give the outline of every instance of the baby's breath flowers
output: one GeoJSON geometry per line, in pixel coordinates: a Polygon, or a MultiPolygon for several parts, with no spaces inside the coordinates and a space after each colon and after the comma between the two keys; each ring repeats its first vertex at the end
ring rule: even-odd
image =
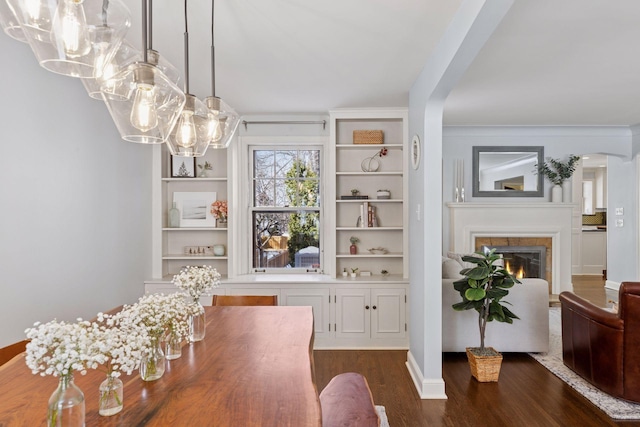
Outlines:
{"type": "Polygon", "coordinates": [[[93,334],[94,329],[90,322],[79,319],[74,323],[54,320],[43,324],[36,322],[32,328],[28,328],[25,332],[27,337],[30,341],[26,347],[26,364],[34,374],[60,376],[68,376],[77,371],[84,375],[87,368],[95,368],[104,361],[103,356],[94,351],[93,344],[95,338],[93,334]]]}
{"type": "Polygon", "coordinates": [[[180,273],[176,274],[172,280],[172,283],[182,290],[187,292],[195,301],[202,295],[219,286],[221,276],[216,269],[206,265],[200,266],[187,266],[182,268],[180,273]]]}

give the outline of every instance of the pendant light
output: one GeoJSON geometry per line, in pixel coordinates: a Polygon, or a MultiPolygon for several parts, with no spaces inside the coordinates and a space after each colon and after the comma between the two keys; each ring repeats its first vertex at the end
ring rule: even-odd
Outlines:
{"type": "Polygon", "coordinates": [[[205,103],[209,111],[209,132],[211,140],[210,147],[216,149],[227,148],[230,144],[239,123],[239,115],[225,102],[220,98],[215,95],[215,33],[214,29],[215,19],[215,0],[212,1],[211,41],[212,39],[211,52],[211,60],[212,64],[211,68],[212,76],[212,96],[205,98],[205,103]]]}
{"type": "Polygon", "coordinates": [[[117,93],[125,96],[103,96],[104,100],[122,138],[127,141],[148,144],[157,144],[165,142],[174,126],[185,103],[185,95],[162,71],[157,65],[158,56],[149,55],[147,40],[147,21],[151,19],[148,13],[147,0],[142,0],[143,16],[143,61],[135,61],[108,81],[117,88],[117,93]]]}
{"type": "Polygon", "coordinates": [[[129,10],[121,0],[103,0],[102,2],[93,0],[61,0],[57,2],[48,0],[6,0],[15,12],[28,42],[41,66],[50,71],[72,77],[92,78],[96,66],[101,67],[118,48],[131,24],[129,10]]]}
{"type": "Polygon", "coordinates": [[[189,51],[188,16],[187,0],[184,0],[184,20],[185,24],[184,41],[185,81],[184,90],[186,98],[186,103],[175,126],[166,142],[170,151],[173,156],[189,157],[199,157],[205,154],[208,147],[210,140],[208,121],[208,110],[204,103],[195,96],[190,93],[189,86],[189,51]]]}
{"type": "Polygon", "coordinates": [[[8,2],[4,0],[0,0],[0,25],[5,33],[12,38],[18,41],[26,43],[27,41],[26,37],[21,27],[14,9],[10,6],[8,2]]]}

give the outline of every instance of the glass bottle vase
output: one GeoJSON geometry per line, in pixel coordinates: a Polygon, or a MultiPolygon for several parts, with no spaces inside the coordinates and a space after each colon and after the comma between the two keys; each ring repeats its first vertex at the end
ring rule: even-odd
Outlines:
{"type": "Polygon", "coordinates": [[[168,215],[169,221],[169,227],[173,228],[177,228],[180,227],[180,212],[176,205],[176,202],[173,202],[172,208],[170,209],[168,215]]]}
{"type": "Polygon", "coordinates": [[[58,387],[51,396],[48,403],[48,427],[84,427],[85,423],[85,406],[84,393],[75,385],[72,374],[60,376],[58,387]]]}
{"type": "Polygon", "coordinates": [[[161,347],[159,338],[155,337],[151,339],[151,348],[146,352],[144,352],[140,363],[140,376],[145,381],[153,381],[162,377],[165,371],[165,356],[161,347]]]}
{"type": "Polygon", "coordinates": [[[99,385],[99,415],[104,416],[110,416],[119,413],[123,408],[123,383],[119,378],[108,375],[106,379],[99,385]]]}
{"type": "Polygon", "coordinates": [[[192,313],[200,313],[198,314],[192,314],[190,317],[190,331],[189,342],[195,342],[203,340],[205,336],[205,315],[204,308],[199,301],[199,299],[195,298],[191,305],[193,310],[192,313]]]}
{"type": "Polygon", "coordinates": [[[181,357],[182,343],[182,339],[177,334],[171,333],[166,337],[165,346],[165,356],[167,360],[173,360],[181,357]]]}

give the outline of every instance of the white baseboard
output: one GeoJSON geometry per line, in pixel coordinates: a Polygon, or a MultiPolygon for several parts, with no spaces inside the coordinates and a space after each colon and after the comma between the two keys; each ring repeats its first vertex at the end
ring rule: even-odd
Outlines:
{"type": "Polygon", "coordinates": [[[622,283],[613,281],[607,280],[605,282],[605,288],[608,289],[616,291],[620,291],[619,290],[621,284],[622,283]]]}
{"type": "Polygon", "coordinates": [[[425,379],[415,359],[409,350],[407,353],[407,360],[406,364],[411,377],[421,399],[447,399],[445,391],[445,384],[443,378],[435,379],[425,379]]]}

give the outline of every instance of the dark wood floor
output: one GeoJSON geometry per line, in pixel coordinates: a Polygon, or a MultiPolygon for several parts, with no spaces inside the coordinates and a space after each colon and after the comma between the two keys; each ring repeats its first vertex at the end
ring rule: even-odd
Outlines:
{"type": "MultiPolygon", "coordinates": [[[[391,427],[450,426],[608,426],[640,426],[640,422],[615,422],[584,398],[526,354],[517,353],[505,354],[499,382],[480,384],[471,377],[465,355],[461,353],[443,353],[443,376],[446,386],[447,400],[421,400],[405,366],[407,351],[340,351],[316,350],[315,355],[316,378],[318,389],[322,390],[333,376],[343,372],[360,372],[367,378],[376,404],[385,406],[391,427]]],[[[603,285],[590,280],[579,280],[575,291],[587,298],[600,298],[601,304],[607,304],[603,285]]]]}

